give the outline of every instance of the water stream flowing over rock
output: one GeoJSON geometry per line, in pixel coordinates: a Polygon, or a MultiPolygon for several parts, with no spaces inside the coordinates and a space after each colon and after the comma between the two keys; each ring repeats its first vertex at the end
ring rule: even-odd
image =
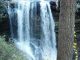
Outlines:
{"type": "Polygon", "coordinates": [[[55,29],[54,31],[55,27],[55,23],[53,18],[52,15],[50,7],[49,1],[46,1],[42,0],[38,1],[32,0],[33,1],[25,0],[16,0],[16,3],[14,4],[12,3],[11,5],[9,2],[8,7],[8,12],[10,20],[11,34],[12,39],[14,40],[15,44],[17,47],[18,48],[27,55],[27,59],[30,60],[58,60],[56,59],[57,57],[57,53],[56,44],[55,29]]]}

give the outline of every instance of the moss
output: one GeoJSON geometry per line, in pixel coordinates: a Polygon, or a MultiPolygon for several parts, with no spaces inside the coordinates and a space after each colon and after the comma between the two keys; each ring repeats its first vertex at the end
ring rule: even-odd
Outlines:
{"type": "Polygon", "coordinates": [[[19,50],[18,52],[18,48],[17,50],[16,47],[14,45],[6,43],[5,40],[5,38],[1,37],[0,38],[0,60],[26,60],[26,59],[22,54],[19,50]]]}

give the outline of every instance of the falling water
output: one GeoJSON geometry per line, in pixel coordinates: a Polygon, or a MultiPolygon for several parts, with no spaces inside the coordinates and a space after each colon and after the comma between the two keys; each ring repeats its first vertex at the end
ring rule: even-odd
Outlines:
{"type": "Polygon", "coordinates": [[[56,57],[57,59],[57,54],[56,43],[55,32],[54,30],[55,26],[54,19],[53,19],[50,7],[49,1],[39,0],[41,1],[33,0],[29,1],[29,0],[13,0],[11,4],[10,2],[8,5],[8,12],[10,20],[11,34],[11,36],[14,41],[16,45],[22,52],[26,53],[27,57],[28,60],[57,60],[56,57]],[[15,1],[15,3],[13,2],[15,1]]]}

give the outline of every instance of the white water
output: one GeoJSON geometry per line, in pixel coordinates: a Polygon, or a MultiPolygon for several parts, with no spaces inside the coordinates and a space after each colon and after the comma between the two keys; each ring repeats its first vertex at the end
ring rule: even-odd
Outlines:
{"type": "Polygon", "coordinates": [[[54,32],[55,26],[54,19],[53,19],[50,7],[49,1],[39,0],[41,1],[34,0],[36,1],[32,0],[30,1],[28,0],[17,0],[15,6],[16,7],[11,7],[10,3],[8,6],[8,10],[10,21],[11,27],[10,25],[11,29],[11,36],[13,39],[17,47],[18,48],[27,55],[27,59],[30,60],[57,60],[57,52],[56,45],[55,30],[54,32]],[[16,29],[15,27],[16,25],[16,29]]]}

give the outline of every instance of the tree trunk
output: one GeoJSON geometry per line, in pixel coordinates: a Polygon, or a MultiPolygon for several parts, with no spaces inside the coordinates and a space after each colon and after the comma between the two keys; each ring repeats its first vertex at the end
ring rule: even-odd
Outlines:
{"type": "Polygon", "coordinates": [[[56,59],[61,60],[72,60],[73,54],[73,48],[74,34],[74,30],[75,16],[75,2],[77,1],[73,0],[60,0],[60,11],[59,24],[59,30],[58,43],[58,58],[56,59]]]}

